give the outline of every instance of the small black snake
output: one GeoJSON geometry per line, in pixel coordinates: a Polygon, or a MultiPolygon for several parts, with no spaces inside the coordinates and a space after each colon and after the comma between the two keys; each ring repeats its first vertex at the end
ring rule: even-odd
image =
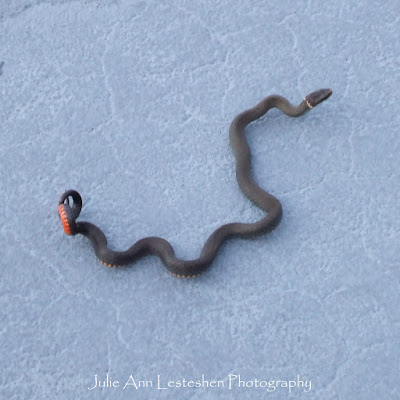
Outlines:
{"type": "Polygon", "coordinates": [[[73,190],[66,191],[59,200],[58,212],[66,234],[70,235],[83,234],[89,238],[94,248],[96,255],[101,262],[112,267],[122,266],[133,262],[143,256],[149,254],[155,254],[162,260],[170,272],[179,277],[193,277],[205,271],[215,258],[218,250],[222,243],[227,239],[234,236],[247,237],[269,232],[278,225],[282,217],[282,206],[276,198],[258,186],[251,176],[251,152],[245,137],[245,127],[251,122],[261,117],[270,109],[276,107],[290,117],[298,117],[328,98],[332,93],[332,89],[320,89],[306,96],[298,106],[294,106],[286,99],[278,95],[268,96],[254,107],[241,113],[235,117],[230,127],[230,139],[236,158],[236,175],[239,186],[245,195],[256,205],[267,213],[265,217],[254,223],[232,223],[226,224],[216,229],[204,244],[199,258],[192,260],[182,260],[176,257],[173,247],[167,240],[157,237],[147,237],[136,242],[127,251],[112,251],[107,246],[107,239],[101,229],[89,222],[76,222],[82,207],[82,200],[80,194],[73,190]]]}

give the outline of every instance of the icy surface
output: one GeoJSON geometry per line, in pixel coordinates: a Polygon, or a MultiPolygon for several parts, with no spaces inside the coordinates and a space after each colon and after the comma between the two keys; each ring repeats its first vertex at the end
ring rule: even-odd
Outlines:
{"type": "Polygon", "coordinates": [[[0,203],[1,276],[0,297],[0,399],[304,399],[400,399],[399,362],[399,273],[400,105],[399,10],[397,1],[360,2],[348,1],[205,1],[1,1],[0,5],[0,203]],[[146,257],[127,269],[108,269],[97,261],[87,238],[64,236],[56,210],[59,197],[66,188],[79,189],[85,204],[80,218],[98,224],[105,232],[113,249],[124,249],[143,236],[156,235],[168,239],[182,258],[196,258],[207,236],[220,225],[232,221],[255,221],[263,214],[242,195],[235,179],[235,164],[228,140],[228,127],[234,116],[270,94],[278,92],[297,104],[306,94],[321,87],[332,87],[334,96],[301,119],[290,119],[275,110],[248,128],[255,180],[282,201],[285,216],[276,231],[253,240],[231,240],[223,247],[209,271],[194,280],[180,280],[170,275],[157,257],[146,257]],[[279,387],[274,391],[253,387],[228,389],[229,374],[241,375],[241,380],[311,380],[312,389],[279,387]],[[223,380],[223,388],[173,388],[157,390],[157,374],[165,387],[168,380],[223,380]],[[96,373],[102,381],[108,375],[122,386],[92,389],[96,373]],[[154,382],[153,388],[123,387],[130,377],[154,382]]]}

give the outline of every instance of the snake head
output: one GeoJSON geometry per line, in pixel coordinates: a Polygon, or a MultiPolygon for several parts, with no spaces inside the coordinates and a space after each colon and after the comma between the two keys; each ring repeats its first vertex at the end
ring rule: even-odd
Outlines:
{"type": "Polygon", "coordinates": [[[77,232],[76,223],[75,221],[78,217],[80,213],[82,206],[82,199],[80,195],[77,191],[71,190],[67,190],[61,197],[59,201],[58,209],[58,213],[62,223],[65,233],[69,235],[75,235],[77,232]]]}
{"type": "Polygon", "coordinates": [[[316,106],[322,102],[330,97],[332,93],[332,89],[320,89],[318,90],[313,92],[307,95],[305,98],[307,105],[310,109],[316,106]]]}

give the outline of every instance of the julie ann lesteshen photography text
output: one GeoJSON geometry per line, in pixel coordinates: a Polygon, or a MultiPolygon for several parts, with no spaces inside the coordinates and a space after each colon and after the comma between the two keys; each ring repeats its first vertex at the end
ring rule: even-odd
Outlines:
{"type": "Polygon", "coordinates": [[[106,388],[111,389],[130,390],[128,389],[139,390],[144,390],[148,389],[159,390],[166,390],[186,388],[201,389],[201,388],[212,389],[224,389],[229,390],[252,389],[265,390],[268,392],[273,392],[277,390],[285,390],[290,393],[295,390],[300,390],[308,393],[312,388],[312,384],[310,380],[302,380],[298,374],[293,380],[283,379],[271,379],[247,378],[243,377],[239,374],[229,374],[224,380],[218,379],[207,379],[203,373],[200,378],[194,379],[183,378],[177,379],[168,379],[159,374],[154,379],[148,379],[138,378],[132,375],[123,379],[115,379],[108,373],[104,378],[96,374],[87,390],[93,390],[106,388]]]}

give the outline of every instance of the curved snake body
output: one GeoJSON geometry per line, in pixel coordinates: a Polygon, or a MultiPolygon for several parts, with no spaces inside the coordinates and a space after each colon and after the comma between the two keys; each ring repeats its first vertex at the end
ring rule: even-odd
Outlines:
{"type": "Polygon", "coordinates": [[[66,234],[70,235],[83,234],[89,238],[94,248],[96,255],[101,262],[112,267],[122,266],[133,262],[143,256],[149,254],[157,255],[163,262],[170,272],[180,277],[193,277],[205,271],[215,258],[219,248],[225,240],[233,236],[242,237],[248,237],[269,232],[278,225],[282,217],[282,209],[280,201],[257,185],[251,174],[251,153],[245,135],[245,129],[248,124],[261,117],[270,109],[276,107],[290,117],[299,117],[329,97],[332,93],[331,89],[320,89],[306,96],[298,106],[294,106],[286,99],[278,95],[268,96],[252,108],[241,113],[235,117],[230,127],[230,139],[236,159],[236,175],[239,186],[245,195],[256,205],[267,213],[265,217],[254,223],[230,223],[217,228],[206,241],[198,258],[191,260],[183,260],[176,257],[173,247],[167,240],[159,237],[146,237],[136,242],[127,251],[113,251],[108,248],[106,237],[100,228],[90,222],[76,222],[82,207],[82,200],[80,194],[73,190],[66,191],[61,197],[59,202],[58,211],[66,234]]]}

